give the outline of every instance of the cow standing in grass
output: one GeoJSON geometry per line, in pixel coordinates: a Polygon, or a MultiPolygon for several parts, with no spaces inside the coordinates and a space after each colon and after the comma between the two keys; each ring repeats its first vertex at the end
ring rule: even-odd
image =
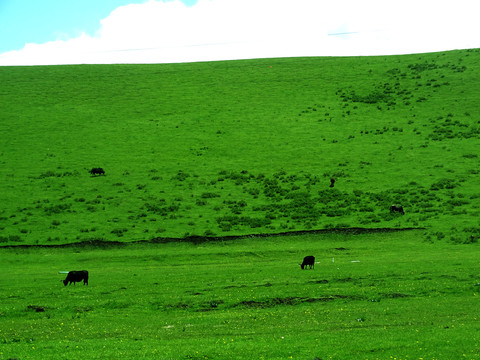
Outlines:
{"type": "Polygon", "coordinates": [[[300,264],[302,270],[307,268],[308,265],[309,269],[314,269],[315,259],[315,257],[313,256],[306,256],[303,260],[302,264],[300,264]]]}
{"type": "Polygon", "coordinates": [[[68,286],[66,285],[69,284],[74,283],[74,285],[78,282],[84,281],[83,282],[84,285],[88,285],[88,271],[84,270],[80,271],[69,271],[65,280],[63,280],[64,286],[68,286]]]}
{"type": "Polygon", "coordinates": [[[390,211],[392,214],[395,213],[399,213],[403,215],[405,214],[403,207],[404,206],[398,205],[391,205],[390,210],[390,211]]]}
{"type": "Polygon", "coordinates": [[[105,175],[105,170],[104,172],[103,168],[93,168],[90,170],[90,174],[93,176],[100,175],[105,175]]]}

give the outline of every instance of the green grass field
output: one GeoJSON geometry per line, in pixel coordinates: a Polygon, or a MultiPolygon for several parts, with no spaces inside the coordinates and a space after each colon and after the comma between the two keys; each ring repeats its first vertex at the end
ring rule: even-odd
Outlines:
{"type": "Polygon", "coordinates": [[[0,242],[4,244],[55,244],[97,240],[114,241],[148,240],[159,237],[218,236],[350,227],[385,228],[427,227],[427,237],[463,243],[479,236],[478,186],[480,121],[480,53],[477,49],[439,53],[398,56],[345,58],[291,58],[163,65],[128,65],[9,67],[0,68],[0,179],[0,242]],[[395,202],[404,205],[406,216],[390,216],[389,206],[395,202]],[[91,177],[87,170],[102,166],[107,176],[91,177]],[[336,177],[335,189],[329,189],[330,177],[336,177]]]}
{"type": "Polygon", "coordinates": [[[108,247],[12,248],[0,250],[0,273],[9,275],[0,277],[0,358],[37,359],[290,359],[480,359],[479,282],[478,245],[453,245],[442,242],[433,244],[422,241],[423,231],[393,232],[351,233],[347,232],[243,239],[197,243],[177,242],[158,244],[135,244],[108,247]],[[78,284],[65,287],[60,281],[65,278],[57,271],[74,268],[90,270],[89,286],[78,284]],[[301,270],[298,264],[307,253],[317,256],[315,270],[301,270]]]}
{"type": "Polygon", "coordinates": [[[480,213],[479,153],[480,145],[480,49],[439,53],[371,57],[266,59],[185,64],[0,67],[0,331],[0,359],[340,359],[478,359],[480,351],[478,314],[480,213]],[[89,270],[90,284],[63,287],[58,271],[89,270]],[[318,258],[315,270],[301,270],[298,263],[310,253],[318,258]],[[389,213],[391,204],[403,205],[405,215],[389,213]],[[91,176],[89,170],[100,166],[106,176],[91,176]]]}

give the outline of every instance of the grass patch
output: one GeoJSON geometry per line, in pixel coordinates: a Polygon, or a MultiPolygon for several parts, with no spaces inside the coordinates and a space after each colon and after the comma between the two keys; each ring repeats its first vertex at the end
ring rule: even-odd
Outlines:
{"type": "Polygon", "coordinates": [[[418,231],[349,232],[237,238],[231,240],[125,244],[97,241],[74,246],[0,248],[0,271],[8,276],[0,277],[0,356],[4,358],[94,359],[99,358],[151,358],[182,359],[200,356],[211,359],[296,359],[421,358],[476,358],[479,349],[477,308],[480,285],[477,268],[479,252],[478,244],[455,245],[445,241],[425,242],[420,240],[426,235],[418,231]],[[64,286],[62,282],[66,275],[57,271],[89,270],[89,285],[64,286]],[[306,254],[316,255],[315,270],[302,271],[298,264],[306,254]]]}

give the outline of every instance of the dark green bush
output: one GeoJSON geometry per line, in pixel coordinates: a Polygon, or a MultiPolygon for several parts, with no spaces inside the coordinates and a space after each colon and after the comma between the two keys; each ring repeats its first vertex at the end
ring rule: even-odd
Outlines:
{"type": "Polygon", "coordinates": [[[44,208],[44,211],[48,214],[46,215],[58,214],[69,210],[71,206],[71,204],[56,204],[58,205],[54,205],[44,208]]]}
{"type": "MultiPolygon", "coordinates": [[[[180,206],[179,204],[174,204],[163,206],[162,205],[146,203],[145,208],[149,211],[161,216],[166,216],[170,214],[179,210],[180,206]]],[[[142,215],[146,216],[145,214],[142,215]]]]}
{"type": "Polygon", "coordinates": [[[190,175],[186,173],[181,170],[180,169],[176,175],[172,177],[172,180],[183,181],[184,181],[191,176],[190,175]]]}
{"type": "Polygon", "coordinates": [[[13,242],[22,242],[22,240],[20,236],[18,235],[10,235],[6,236],[0,236],[0,243],[13,242]]]}
{"type": "Polygon", "coordinates": [[[457,185],[456,181],[452,179],[443,178],[436,182],[431,185],[430,190],[434,190],[435,191],[443,189],[452,189],[456,187],[457,185]]]}
{"type": "Polygon", "coordinates": [[[199,206],[205,206],[209,203],[208,202],[202,199],[196,199],[196,205],[199,206]]]}
{"type": "Polygon", "coordinates": [[[220,197],[220,195],[216,193],[206,192],[205,192],[201,194],[201,198],[204,199],[215,198],[220,197]]]}
{"type": "Polygon", "coordinates": [[[119,237],[123,236],[124,233],[128,231],[128,229],[124,228],[120,229],[115,229],[111,231],[111,233],[117,235],[119,237]]]}
{"type": "Polygon", "coordinates": [[[224,231],[228,231],[235,227],[240,226],[247,226],[251,228],[257,228],[265,226],[271,224],[271,220],[266,218],[257,218],[245,216],[239,217],[241,216],[230,215],[220,217],[216,219],[219,227],[224,231]]]}

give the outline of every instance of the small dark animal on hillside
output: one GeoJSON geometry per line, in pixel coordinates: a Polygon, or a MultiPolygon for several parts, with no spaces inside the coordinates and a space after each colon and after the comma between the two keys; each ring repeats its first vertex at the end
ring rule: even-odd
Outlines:
{"type": "Polygon", "coordinates": [[[76,282],[80,282],[83,280],[83,285],[88,285],[88,271],[84,270],[80,271],[70,271],[67,276],[65,280],[63,280],[64,285],[67,286],[67,284],[76,283],[76,282]]]}
{"type": "Polygon", "coordinates": [[[332,178],[330,180],[330,186],[329,187],[333,188],[335,184],[335,180],[336,179],[332,178]]]}
{"type": "Polygon", "coordinates": [[[101,168],[92,168],[90,171],[91,175],[95,176],[98,175],[105,175],[105,171],[101,168]]]}
{"type": "Polygon", "coordinates": [[[404,206],[398,205],[391,205],[390,210],[391,213],[399,213],[403,215],[405,214],[403,207],[404,206]]]}
{"type": "Polygon", "coordinates": [[[313,256],[307,256],[305,257],[304,258],[302,264],[300,264],[302,270],[307,268],[308,265],[309,269],[314,269],[315,259],[315,257],[313,256]]]}

